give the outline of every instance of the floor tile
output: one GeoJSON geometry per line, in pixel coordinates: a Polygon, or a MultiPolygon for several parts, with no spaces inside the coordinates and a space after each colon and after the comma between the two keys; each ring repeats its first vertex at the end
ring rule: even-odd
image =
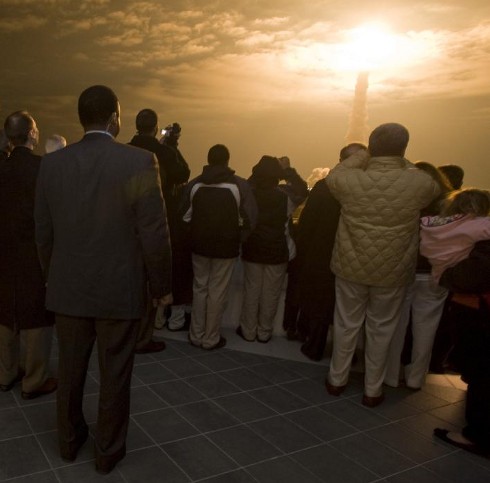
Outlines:
{"type": "Polygon", "coordinates": [[[38,473],[31,475],[10,479],[8,483],[60,483],[55,474],[54,471],[45,471],[47,472],[38,473]]]}
{"type": "Polygon", "coordinates": [[[330,414],[358,429],[363,430],[369,429],[383,424],[387,424],[389,420],[377,414],[373,411],[347,399],[338,399],[338,401],[331,403],[321,405],[320,408],[330,414]]]}
{"type": "Polygon", "coordinates": [[[208,436],[222,451],[235,460],[239,464],[244,466],[266,460],[282,454],[281,451],[262,438],[249,428],[243,425],[211,433],[208,436]]]}
{"type": "Polygon", "coordinates": [[[282,384],[279,386],[294,394],[298,397],[312,404],[321,404],[326,402],[330,402],[337,399],[336,397],[329,394],[326,389],[324,383],[319,384],[318,382],[308,379],[299,380],[282,384]]]}
{"type": "Polygon", "coordinates": [[[208,374],[184,379],[186,382],[209,398],[213,398],[236,393],[241,391],[236,385],[232,384],[218,374],[214,373],[215,374],[208,374]]]}
{"type": "Polygon", "coordinates": [[[198,434],[198,430],[186,421],[173,409],[167,408],[153,411],[132,416],[134,421],[158,444],[170,442],[198,434]]]}
{"type": "Polygon", "coordinates": [[[488,483],[490,480],[490,470],[472,462],[462,454],[462,450],[458,450],[458,451],[442,458],[426,463],[424,467],[435,473],[446,481],[460,483],[488,483]]]}
{"type": "Polygon", "coordinates": [[[218,476],[212,477],[208,479],[202,480],[202,483],[257,483],[257,480],[250,475],[250,474],[243,470],[238,470],[230,472],[218,476]]]}
{"type": "Polygon", "coordinates": [[[445,406],[449,404],[449,402],[439,397],[433,396],[423,390],[413,392],[407,396],[404,400],[404,402],[413,406],[423,411],[426,411],[440,407],[445,406]]]}
{"type": "Polygon", "coordinates": [[[0,410],[8,408],[16,407],[18,406],[13,391],[8,391],[10,392],[0,392],[0,410]]]}
{"type": "Polygon", "coordinates": [[[314,435],[325,442],[337,439],[357,432],[359,430],[318,408],[313,407],[288,413],[285,417],[314,435]]]}
{"type": "Polygon", "coordinates": [[[234,351],[227,351],[225,355],[240,365],[246,367],[250,367],[254,365],[263,363],[270,358],[268,358],[261,355],[246,352],[234,351]]]}
{"type": "Polygon", "coordinates": [[[303,376],[281,365],[276,362],[269,362],[255,365],[250,367],[250,370],[268,381],[273,384],[284,383],[304,378],[303,376]]]}
{"type": "Polygon", "coordinates": [[[207,400],[176,407],[176,411],[187,421],[196,427],[199,431],[204,432],[219,430],[239,424],[239,421],[233,417],[212,401],[205,401],[207,400]]]}
{"type": "Polygon", "coordinates": [[[328,443],[344,455],[381,477],[402,471],[414,465],[413,462],[401,454],[362,433],[353,435],[328,443]]]}
{"type": "Polygon", "coordinates": [[[366,434],[403,455],[416,463],[421,464],[435,458],[440,457],[452,452],[439,444],[436,444],[434,440],[422,436],[406,429],[401,424],[389,424],[391,425],[382,426],[366,432],[366,434]]]}
{"type": "Polygon", "coordinates": [[[248,424],[255,432],[285,453],[297,451],[321,444],[322,441],[310,433],[304,430],[288,419],[280,415],[270,418],[248,424]]]}
{"type": "Polygon", "coordinates": [[[177,379],[176,380],[150,385],[150,389],[155,392],[158,396],[171,406],[174,406],[184,404],[201,400],[205,398],[205,396],[183,380],[177,379]]]}
{"type": "Polygon", "coordinates": [[[296,453],[290,456],[292,459],[303,466],[325,483],[366,483],[374,481],[379,478],[374,473],[363,467],[328,445],[324,445],[296,453]]]}
{"type": "Polygon", "coordinates": [[[202,354],[192,357],[201,364],[207,367],[212,371],[216,372],[225,371],[233,369],[240,367],[240,364],[239,364],[231,358],[224,355],[219,352],[212,352],[210,353],[202,354]]]}
{"type": "MultiPolygon", "coordinates": [[[[56,468],[69,465],[61,459],[59,452],[59,443],[57,430],[36,435],[38,440],[42,448],[52,467],[56,468]]],[[[78,453],[75,463],[76,464],[89,461],[94,459],[94,442],[92,437],[90,434],[87,440],[78,453]]]]}
{"type": "Polygon", "coordinates": [[[390,483],[444,483],[448,481],[442,478],[436,474],[422,467],[417,467],[394,475],[386,478],[386,481],[390,483]]]}
{"type": "Polygon", "coordinates": [[[128,430],[128,434],[126,443],[127,447],[127,451],[131,451],[151,446],[155,444],[147,433],[142,429],[130,418],[128,430]]]}
{"type": "Polygon", "coordinates": [[[179,377],[183,378],[202,375],[210,373],[210,369],[193,358],[183,358],[185,359],[170,360],[165,362],[165,367],[179,377]]]}
{"type": "Polygon", "coordinates": [[[41,472],[50,469],[49,464],[34,436],[26,436],[3,441],[0,441],[0,480],[31,474],[37,472],[41,472]],[[29,455],[28,459],[25,455],[29,455]]]}
{"type": "Polygon", "coordinates": [[[23,409],[16,407],[14,408],[9,408],[0,410],[0,440],[7,440],[14,437],[25,436],[32,434],[32,431],[27,419],[24,414],[23,409]]]}
{"type": "Polygon", "coordinates": [[[155,362],[146,364],[142,364],[134,367],[133,371],[133,375],[137,377],[145,384],[153,384],[170,380],[175,379],[176,375],[172,372],[167,369],[161,363],[155,362]]]}
{"type": "Polygon", "coordinates": [[[144,449],[128,453],[124,459],[117,466],[118,471],[123,475],[125,483],[185,483],[191,481],[178,466],[158,447],[151,447],[153,448],[144,449]]]}
{"type": "Polygon", "coordinates": [[[305,377],[312,378],[320,378],[324,380],[327,375],[328,369],[327,365],[319,364],[314,364],[308,363],[298,362],[287,360],[282,360],[277,362],[282,366],[305,377]]]}
{"type": "Polygon", "coordinates": [[[247,471],[253,475],[260,483],[320,483],[322,480],[318,478],[301,465],[287,457],[282,457],[247,467],[247,471]]]}
{"type": "Polygon", "coordinates": [[[249,392],[251,396],[257,399],[261,402],[279,413],[284,413],[304,408],[311,404],[295,396],[278,386],[270,386],[249,392]]]}
{"type": "Polygon", "coordinates": [[[462,427],[455,426],[427,413],[422,413],[415,416],[400,421],[399,424],[408,429],[424,436],[428,439],[433,439],[433,430],[437,427],[445,428],[451,431],[460,431],[462,427]]]}
{"type": "Polygon", "coordinates": [[[57,426],[56,417],[56,402],[48,402],[46,403],[38,404],[34,406],[28,406],[23,408],[23,412],[31,425],[35,433],[54,430],[57,426]]]}
{"type": "Polygon", "coordinates": [[[162,351],[151,354],[151,358],[155,361],[160,361],[158,362],[166,361],[174,359],[181,359],[187,356],[180,351],[175,347],[167,342],[166,348],[162,351]]]}
{"type": "Polygon", "coordinates": [[[265,379],[250,370],[246,368],[240,368],[232,370],[221,373],[221,376],[242,390],[247,391],[270,385],[271,383],[265,379]]]}
{"type": "Polygon", "coordinates": [[[72,465],[56,469],[55,472],[59,479],[63,483],[119,483],[123,483],[124,480],[117,468],[109,474],[105,476],[98,474],[95,469],[95,462],[86,462],[80,464],[72,465]]]}
{"type": "Polygon", "coordinates": [[[277,414],[277,412],[258,401],[247,393],[239,393],[214,399],[214,402],[220,406],[241,422],[248,422],[269,417],[277,414]]]}
{"type": "Polygon", "coordinates": [[[423,389],[423,391],[431,395],[452,403],[455,403],[460,401],[464,401],[466,396],[466,392],[467,391],[451,387],[444,386],[432,384],[426,384],[423,389]]]}
{"type": "Polygon", "coordinates": [[[193,480],[201,479],[230,471],[237,468],[237,463],[232,460],[227,456],[208,439],[203,436],[199,436],[163,445],[161,447],[174,462],[193,480]]]}
{"type": "Polygon", "coordinates": [[[464,411],[466,406],[463,404],[449,404],[449,405],[437,408],[430,411],[427,413],[434,416],[453,425],[460,427],[464,427],[466,424],[466,420],[464,411]]]}
{"type": "Polygon", "coordinates": [[[162,408],[168,405],[151,390],[146,386],[142,386],[140,387],[132,388],[131,392],[130,401],[131,406],[130,410],[131,414],[135,414],[149,411],[162,408]]]}

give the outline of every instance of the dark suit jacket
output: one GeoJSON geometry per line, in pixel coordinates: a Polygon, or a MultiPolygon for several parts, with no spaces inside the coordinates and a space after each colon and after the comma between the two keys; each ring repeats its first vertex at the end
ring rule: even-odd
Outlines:
{"type": "Polygon", "coordinates": [[[48,284],[46,302],[48,308],[58,313],[74,316],[123,319],[140,318],[145,312],[146,281],[149,280],[151,295],[156,298],[171,292],[171,257],[166,214],[161,191],[157,161],[153,154],[134,147],[118,143],[108,135],[101,133],[89,133],[79,142],[45,156],[42,161],[37,186],[35,210],[36,238],[41,264],[47,273],[48,284]]]}
{"type": "Polygon", "coordinates": [[[45,292],[45,284],[36,249],[34,227],[34,194],[41,158],[26,147],[19,146],[14,149],[10,157],[0,164],[0,323],[11,328],[22,329],[36,328],[52,324],[52,318],[47,317],[44,306],[45,292]]]}

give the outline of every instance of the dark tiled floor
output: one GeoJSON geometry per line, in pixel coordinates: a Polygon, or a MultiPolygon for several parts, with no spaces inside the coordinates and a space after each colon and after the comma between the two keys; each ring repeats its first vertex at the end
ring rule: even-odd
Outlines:
{"type": "MultiPolygon", "coordinates": [[[[432,429],[437,426],[457,428],[463,423],[464,386],[448,383],[444,376],[433,376],[423,390],[415,393],[404,389],[386,389],[386,402],[377,408],[369,410],[361,405],[362,375],[353,373],[347,390],[341,398],[330,397],[323,387],[327,364],[314,364],[240,351],[235,344],[216,352],[205,352],[179,340],[168,340],[168,348],[162,353],[137,357],[132,384],[132,403],[127,456],[110,475],[103,477],[95,473],[91,437],[74,464],[66,464],[59,458],[57,448],[54,394],[31,402],[20,399],[19,387],[8,393],[0,393],[0,481],[34,483],[71,482],[192,482],[225,483],[278,482],[284,483],[353,482],[430,483],[453,482],[476,483],[490,482],[490,462],[464,453],[432,439],[432,429]]],[[[96,364],[92,364],[86,387],[85,408],[86,417],[92,429],[96,419],[98,380],[96,364]]]]}

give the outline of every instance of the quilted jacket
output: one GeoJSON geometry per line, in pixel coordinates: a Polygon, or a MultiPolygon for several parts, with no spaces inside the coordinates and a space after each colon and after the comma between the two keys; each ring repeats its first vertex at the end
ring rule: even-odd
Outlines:
{"type": "Polygon", "coordinates": [[[402,157],[389,156],[369,158],[368,152],[360,151],[333,168],[327,177],[327,184],[333,194],[341,204],[341,215],[332,257],[331,268],[336,275],[350,281],[360,284],[383,287],[403,286],[414,278],[418,247],[420,210],[428,205],[439,193],[439,188],[436,182],[427,174],[402,157]]]}

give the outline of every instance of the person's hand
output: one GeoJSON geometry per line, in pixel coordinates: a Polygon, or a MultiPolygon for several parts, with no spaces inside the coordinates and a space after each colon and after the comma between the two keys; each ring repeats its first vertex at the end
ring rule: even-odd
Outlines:
{"type": "Polygon", "coordinates": [[[153,303],[154,307],[160,306],[165,307],[172,304],[173,302],[173,297],[172,293],[169,293],[158,299],[153,299],[153,303]]]}
{"type": "Polygon", "coordinates": [[[285,169],[290,168],[290,161],[289,157],[285,156],[277,158],[282,169],[285,169]]]}

